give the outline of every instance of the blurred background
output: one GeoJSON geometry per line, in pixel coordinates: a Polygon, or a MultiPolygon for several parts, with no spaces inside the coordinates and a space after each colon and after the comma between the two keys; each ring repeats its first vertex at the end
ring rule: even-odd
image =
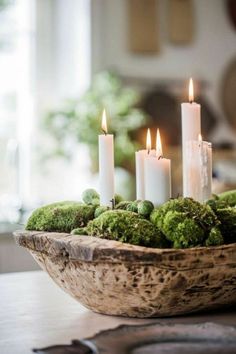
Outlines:
{"type": "Polygon", "coordinates": [[[180,103],[188,100],[188,79],[193,76],[195,91],[195,101],[202,104],[202,138],[213,143],[214,174],[213,193],[236,188],[236,1],[232,0],[33,0],[0,0],[0,210],[0,272],[32,269],[36,267],[30,257],[15,245],[10,232],[23,226],[25,219],[31,210],[42,204],[65,199],[79,199],[82,191],[89,187],[97,188],[98,182],[97,140],[100,133],[101,115],[103,108],[107,110],[109,131],[115,134],[116,191],[128,199],[135,198],[134,151],[145,147],[146,129],[151,126],[153,142],[157,126],[160,128],[165,156],[172,159],[173,198],[182,193],[181,170],[181,126],[180,103]]]}

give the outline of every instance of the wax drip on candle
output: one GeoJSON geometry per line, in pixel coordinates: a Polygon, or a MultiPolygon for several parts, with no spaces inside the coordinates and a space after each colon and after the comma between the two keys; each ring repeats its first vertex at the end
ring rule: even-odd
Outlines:
{"type": "Polygon", "coordinates": [[[151,136],[149,127],[147,131],[146,146],[147,151],[148,149],[148,155],[150,153],[151,149],[151,136]]]}
{"type": "Polygon", "coordinates": [[[200,133],[198,136],[199,146],[200,148],[200,144],[202,141],[202,135],[200,133]]]}
{"type": "Polygon", "coordinates": [[[103,135],[107,135],[107,125],[106,112],[104,108],[102,116],[102,132],[105,134],[103,135]]]}
{"type": "Polygon", "coordinates": [[[156,142],[156,156],[158,156],[158,160],[162,158],[163,158],[162,146],[161,141],[160,133],[159,129],[157,129],[156,142]]]}
{"type": "Polygon", "coordinates": [[[192,78],[190,78],[189,85],[189,102],[192,104],[194,101],[194,93],[193,82],[192,78]]]}

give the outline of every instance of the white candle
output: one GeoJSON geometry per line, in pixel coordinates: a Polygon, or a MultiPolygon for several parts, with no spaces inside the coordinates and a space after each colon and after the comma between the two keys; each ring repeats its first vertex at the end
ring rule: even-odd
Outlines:
{"type": "Polygon", "coordinates": [[[204,202],[210,198],[212,193],[212,147],[211,143],[202,140],[199,134],[199,140],[188,141],[185,146],[186,148],[186,197],[190,197],[200,202],[204,202]]]}
{"type": "Polygon", "coordinates": [[[156,155],[154,156],[150,155],[144,159],[145,191],[145,199],[150,201],[155,205],[153,206],[158,206],[166,202],[171,196],[171,161],[162,157],[162,150],[159,130],[158,129],[157,134],[156,155]]]}
{"type": "Polygon", "coordinates": [[[100,201],[100,205],[106,205],[112,207],[112,201],[114,198],[114,155],[113,138],[113,134],[107,134],[106,113],[104,109],[102,119],[102,129],[104,133],[103,135],[99,135],[99,179],[100,201]]]}
{"type": "Polygon", "coordinates": [[[194,102],[193,83],[192,79],[190,79],[189,86],[189,103],[182,103],[181,107],[182,115],[182,156],[183,178],[183,197],[187,196],[187,189],[186,191],[188,181],[187,180],[188,173],[186,165],[186,141],[198,140],[198,137],[201,132],[201,119],[200,112],[201,106],[194,102]]]}
{"type": "Polygon", "coordinates": [[[148,129],[147,132],[146,145],[146,149],[135,152],[136,172],[136,199],[139,200],[144,200],[145,198],[144,176],[144,160],[149,154],[154,155],[155,155],[155,150],[151,150],[151,138],[150,129],[148,129]]]}

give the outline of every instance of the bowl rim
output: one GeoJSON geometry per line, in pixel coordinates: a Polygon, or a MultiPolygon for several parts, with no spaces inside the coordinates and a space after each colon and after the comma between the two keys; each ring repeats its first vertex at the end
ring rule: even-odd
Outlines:
{"type": "Polygon", "coordinates": [[[98,238],[93,236],[73,235],[66,233],[21,230],[13,233],[17,244],[28,249],[30,252],[38,252],[46,255],[52,257],[58,256],[67,258],[71,261],[118,263],[125,262],[147,264],[155,264],[162,268],[175,269],[204,268],[211,268],[215,266],[230,265],[236,268],[236,243],[226,244],[220,246],[200,247],[181,249],[169,249],[151,248],[133,245],[116,241],[98,238]]]}

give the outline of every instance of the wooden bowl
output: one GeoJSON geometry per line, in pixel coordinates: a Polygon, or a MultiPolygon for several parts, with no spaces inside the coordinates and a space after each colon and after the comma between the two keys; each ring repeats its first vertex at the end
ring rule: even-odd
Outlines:
{"type": "Polygon", "coordinates": [[[172,316],[227,306],[236,303],[236,244],[213,247],[203,247],[177,250],[173,249],[158,249],[142,247],[88,236],[78,236],[62,233],[52,233],[28,231],[20,231],[15,233],[15,237],[18,244],[28,249],[39,264],[63,290],[67,292],[85,306],[93,311],[104,314],[143,318],[150,317],[172,316]]]}

